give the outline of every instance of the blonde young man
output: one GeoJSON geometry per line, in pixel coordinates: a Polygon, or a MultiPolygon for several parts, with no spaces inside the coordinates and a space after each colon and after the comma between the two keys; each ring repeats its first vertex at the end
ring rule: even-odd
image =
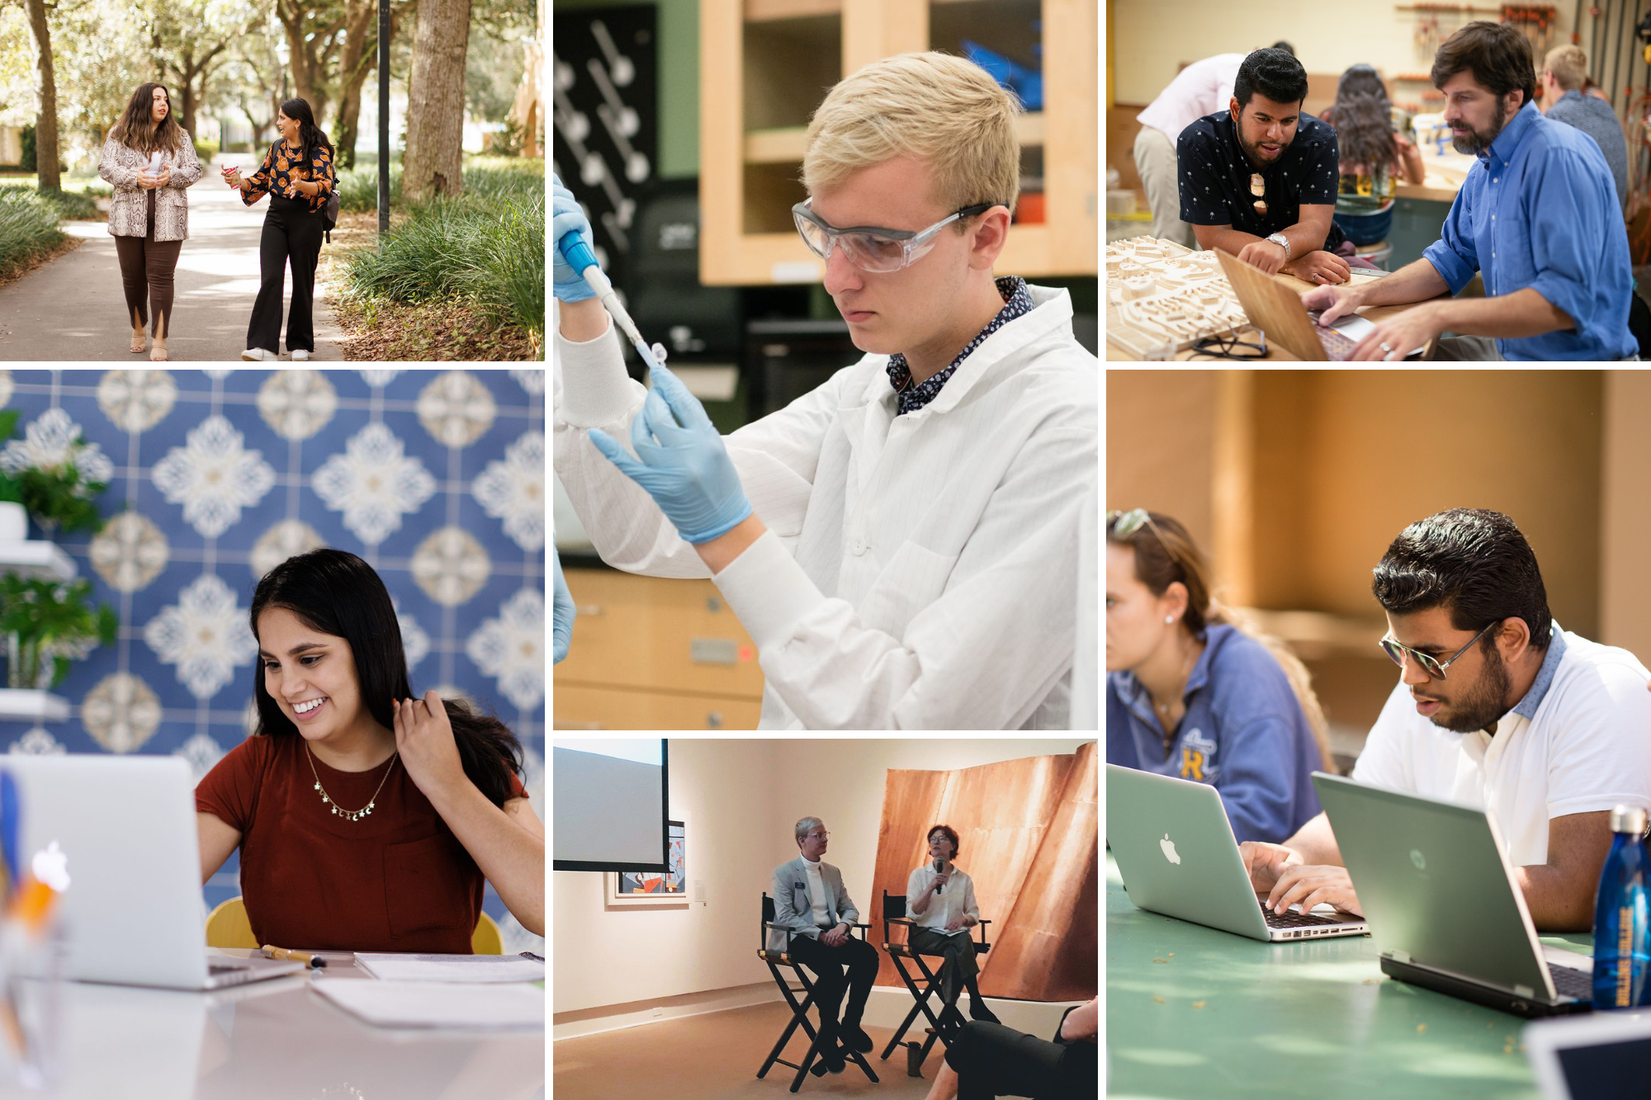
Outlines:
{"type": "MultiPolygon", "coordinates": [[[[864,357],[790,405],[723,438],[669,370],[655,370],[650,391],[627,378],[607,317],[559,255],[556,260],[555,466],[602,559],[626,571],[669,577],[711,576],[755,642],[765,681],[762,729],[1064,728],[1068,722],[1075,634],[1076,518],[1096,469],[1097,362],[1073,337],[1070,296],[994,275],[1018,189],[1017,105],[978,66],[936,52],[888,57],[849,76],[829,93],[809,125],[803,169],[809,199],[794,210],[800,234],[825,264],[824,282],[864,357]]],[[[572,196],[556,181],[554,238],[589,227],[572,196]]]]}

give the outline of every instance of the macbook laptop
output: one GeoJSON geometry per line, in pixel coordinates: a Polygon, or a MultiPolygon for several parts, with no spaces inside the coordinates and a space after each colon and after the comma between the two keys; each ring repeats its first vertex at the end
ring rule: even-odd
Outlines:
{"type": "Polygon", "coordinates": [[[1521,1038],[1543,1100],[1644,1100],[1649,1091],[1645,1066],[1651,1063],[1651,1011],[1623,1010],[1565,1019],[1541,1020],[1526,1026],[1521,1038]]]}
{"type": "Polygon", "coordinates": [[[35,869],[38,878],[65,882],[56,911],[66,936],[65,976],[86,981],[192,990],[213,989],[301,972],[302,963],[229,957],[204,947],[205,906],[202,893],[193,779],[188,762],[178,757],[71,754],[50,756],[8,755],[0,758],[0,767],[14,775],[19,789],[21,858],[35,869]]]}
{"type": "Polygon", "coordinates": [[[1377,946],[1382,972],[1417,985],[1524,1017],[1591,1011],[1592,958],[1540,943],[1494,818],[1482,809],[1315,772],[1313,779],[1377,946]]]}
{"type": "MultiPolygon", "coordinates": [[[[1318,311],[1308,311],[1297,293],[1260,270],[1217,248],[1216,253],[1227,278],[1252,324],[1266,333],[1268,339],[1282,345],[1298,359],[1308,361],[1344,361],[1364,337],[1375,328],[1374,323],[1356,314],[1341,318],[1324,328],[1317,323],[1318,311]]],[[[1422,353],[1419,349],[1406,358],[1418,358],[1422,353]]]]}
{"type": "Polygon", "coordinates": [[[1264,909],[1252,885],[1218,792],[1210,785],[1107,764],[1107,838],[1132,903],[1139,908],[1264,941],[1278,942],[1329,936],[1365,935],[1366,922],[1321,905],[1311,912],[1274,913],[1264,909]]]}

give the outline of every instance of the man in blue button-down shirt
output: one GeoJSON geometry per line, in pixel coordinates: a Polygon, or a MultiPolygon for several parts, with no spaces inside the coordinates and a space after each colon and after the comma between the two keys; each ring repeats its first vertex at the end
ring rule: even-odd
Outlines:
{"type": "Polygon", "coordinates": [[[1430,77],[1448,99],[1443,117],[1455,132],[1456,151],[1479,155],[1445,221],[1441,237],[1418,261],[1358,289],[1319,287],[1302,294],[1307,308],[1324,310],[1319,322],[1327,324],[1361,306],[1424,303],[1382,321],[1358,345],[1349,359],[1401,359],[1447,330],[1461,336],[1440,341],[1436,359],[1595,360],[1637,359],[1637,344],[1627,328],[1633,283],[1625,228],[1610,171],[1596,143],[1576,129],[1545,118],[1533,104],[1534,74],[1527,40],[1510,25],[1474,21],[1459,30],[1439,48],[1430,77]],[[1483,274],[1486,298],[1430,301],[1447,291],[1455,295],[1477,271],[1483,274]]]}

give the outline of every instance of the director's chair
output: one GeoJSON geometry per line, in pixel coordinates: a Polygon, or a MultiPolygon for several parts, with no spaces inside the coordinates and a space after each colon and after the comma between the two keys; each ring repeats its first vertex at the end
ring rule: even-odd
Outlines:
{"type": "MultiPolygon", "coordinates": [[[[888,1060],[921,1010],[930,1023],[929,1033],[919,1055],[919,1062],[926,1059],[937,1039],[945,1041],[937,1016],[928,1007],[928,998],[940,993],[943,1013],[946,1008],[956,1009],[956,1001],[962,990],[962,982],[951,1001],[946,1001],[941,990],[938,970],[932,973],[924,961],[925,957],[944,958],[937,955],[917,951],[906,942],[893,942],[890,932],[890,925],[905,925],[907,940],[917,924],[906,915],[906,895],[883,891],[883,948],[890,956],[898,973],[916,1002],[881,1054],[881,1060],[888,1060]],[[908,960],[916,965],[924,980],[921,990],[901,960],[908,960]]],[[[972,943],[977,957],[989,951],[985,927],[991,921],[983,919],[977,922],[980,938],[972,943]]]]}
{"type": "MultiPolygon", "coordinates": [[[[807,1016],[808,1010],[815,1006],[815,984],[800,964],[790,956],[792,930],[774,924],[775,906],[773,898],[765,892],[762,896],[761,921],[758,956],[765,962],[792,1011],[793,1017],[756,1075],[761,1080],[776,1062],[797,1071],[788,1091],[798,1092],[806,1073],[822,1076],[826,1073],[824,1062],[818,1059],[821,1037],[807,1016]],[[779,1056],[799,1025],[810,1038],[810,1045],[801,1064],[786,1061],[779,1056]],[[777,951],[769,947],[769,933],[784,933],[784,948],[777,951]],[[793,988],[779,970],[781,966],[790,967],[800,985],[793,988]],[[796,998],[796,993],[806,994],[800,1003],[796,998]]],[[[874,1084],[878,1082],[877,1076],[860,1052],[850,1050],[845,1046],[842,1054],[861,1069],[874,1084]]],[[[868,924],[854,924],[851,929],[860,929],[862,940],[868,924]]]]}

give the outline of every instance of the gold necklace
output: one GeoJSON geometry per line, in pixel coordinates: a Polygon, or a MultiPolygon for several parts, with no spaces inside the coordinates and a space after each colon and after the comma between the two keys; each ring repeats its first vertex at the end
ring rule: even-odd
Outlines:
{"type": "Polygon", "coordinates": [[[351,811],[342,809],[325,791],[319,780],[314,764],[313,757],[306,742],[304,746],[315,781],[313,789],[320,792],[322,801],[332,807],[331,812],[353,822],[371,813],[375,807],[377,795],[381,792],[391,773],[399,753],[392,754],[390,766],[380,784],[368,804],[359,810],[351,811]]]}

